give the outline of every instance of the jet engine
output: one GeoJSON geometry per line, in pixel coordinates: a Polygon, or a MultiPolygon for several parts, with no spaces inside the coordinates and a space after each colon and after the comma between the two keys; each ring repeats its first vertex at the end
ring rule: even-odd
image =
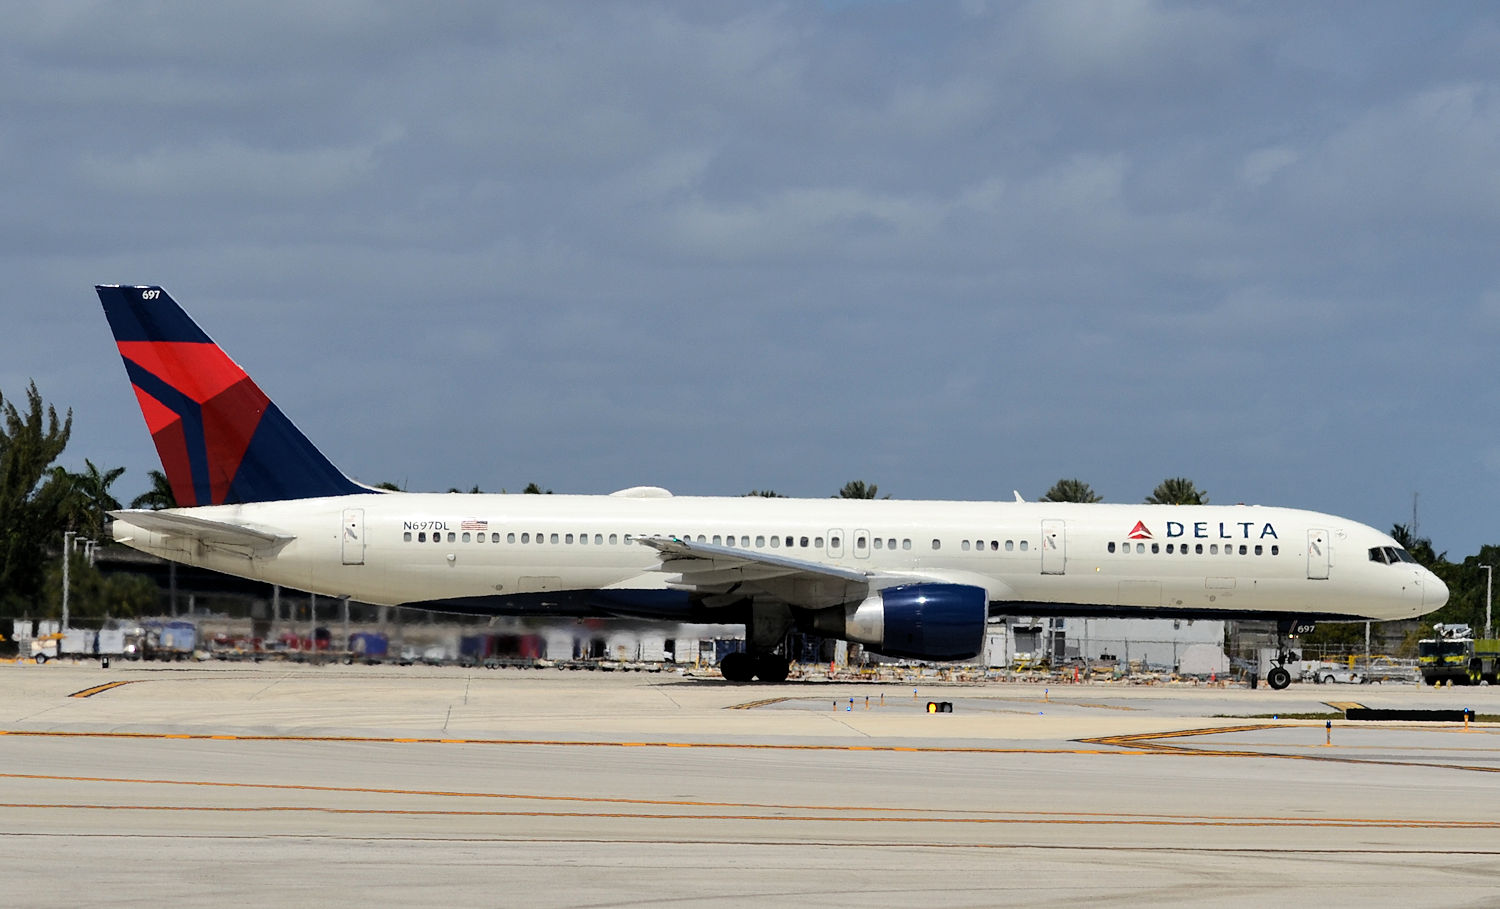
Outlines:
{"type": "Polygon", "coordinates": [[[966,585],[930,583],[890,587],[873,592],[860,603],[821,611],[813,616],[813,628],[819,632],[864,645],[884,655],[925,660],[955,660],[971,658],[982,650],[987,613],[987,595],[983,588],[966,585]]]}

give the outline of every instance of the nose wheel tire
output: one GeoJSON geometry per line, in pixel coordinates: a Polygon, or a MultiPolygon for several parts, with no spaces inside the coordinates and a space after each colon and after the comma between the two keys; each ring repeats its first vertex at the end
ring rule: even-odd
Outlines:
{"type": "Polygon", "coordinates": [[[1268,685],[1274,690],[1281,690],[1287,688],[1291,680],[1290,673],[1285,667],[1279,666],[1275,666],[1269,670],[1266,677],[1268,685]]]}

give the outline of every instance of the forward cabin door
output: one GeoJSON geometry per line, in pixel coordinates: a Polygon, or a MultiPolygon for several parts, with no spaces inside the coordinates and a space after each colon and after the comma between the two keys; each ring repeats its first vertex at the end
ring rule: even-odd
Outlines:
{"type": "Polygon", "coordinates": [[[1328,531],[1321,529],[1308,529],[1308,579],[1328,579],[1330,567],[1329,538],[1328,531]]]}
{"type": "Polygon", "coordinates": [[[843,529],[829,529],[827,535],[827,555],[831,558],[842,558],[844,553],[843,540],[843,529]]]}
{"type": "Polygon", "coordinates": [[[1058,519],[1047,519],[1042,521],[1042,535],[1041,539],[1042,557],[1041,574],[1060,575],[1065,574],[1065,521],[1058,519]]]}
{"type": "Polygon", "coordinates": [[[362,508],[350,508],[343,511],[343,525],[341,545],[342,553],[342,565],[364,565],[364,512],[362,508]]]}

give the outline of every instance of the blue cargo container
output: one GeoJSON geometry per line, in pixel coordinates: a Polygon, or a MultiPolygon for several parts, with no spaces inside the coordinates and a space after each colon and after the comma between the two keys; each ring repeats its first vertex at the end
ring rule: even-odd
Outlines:
{"type": "Polygon", "coordinates": [[[382,634],[366,632],[358,632],[350,635],[349,644],[349,649],[351,653],[369,660],[382,659],[387,655],[389,646],[386,636],[382,634]]]}

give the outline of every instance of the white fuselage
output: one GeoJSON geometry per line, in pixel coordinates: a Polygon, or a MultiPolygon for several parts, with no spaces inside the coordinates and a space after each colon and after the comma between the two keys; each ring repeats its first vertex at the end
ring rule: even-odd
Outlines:
{"type": "Polygon", "coordinates": [[[1252,613],[1400,620],[1440,607],[1448,594],[1441,581],[1416,563],[1373,560],[1369,550],[1399,545],[1372,527],[1327,514],[1263,506],[1195,506],[819,499],[372,493],[328,498],[182,509],[177,514],[260,528],[293,538],[270,549],[207,543],[133,526],[126,512],[115,521],[115,539],[173,560],[321,594],[386,605],[492,598],[501,613],[509,596],[544,591],[667,591],[673,573],[639,537],[673,537],[861,571],[875,576],[967,584],[985,588],[993,612],[1038,610],[1153,614],[1252,613]]]}

